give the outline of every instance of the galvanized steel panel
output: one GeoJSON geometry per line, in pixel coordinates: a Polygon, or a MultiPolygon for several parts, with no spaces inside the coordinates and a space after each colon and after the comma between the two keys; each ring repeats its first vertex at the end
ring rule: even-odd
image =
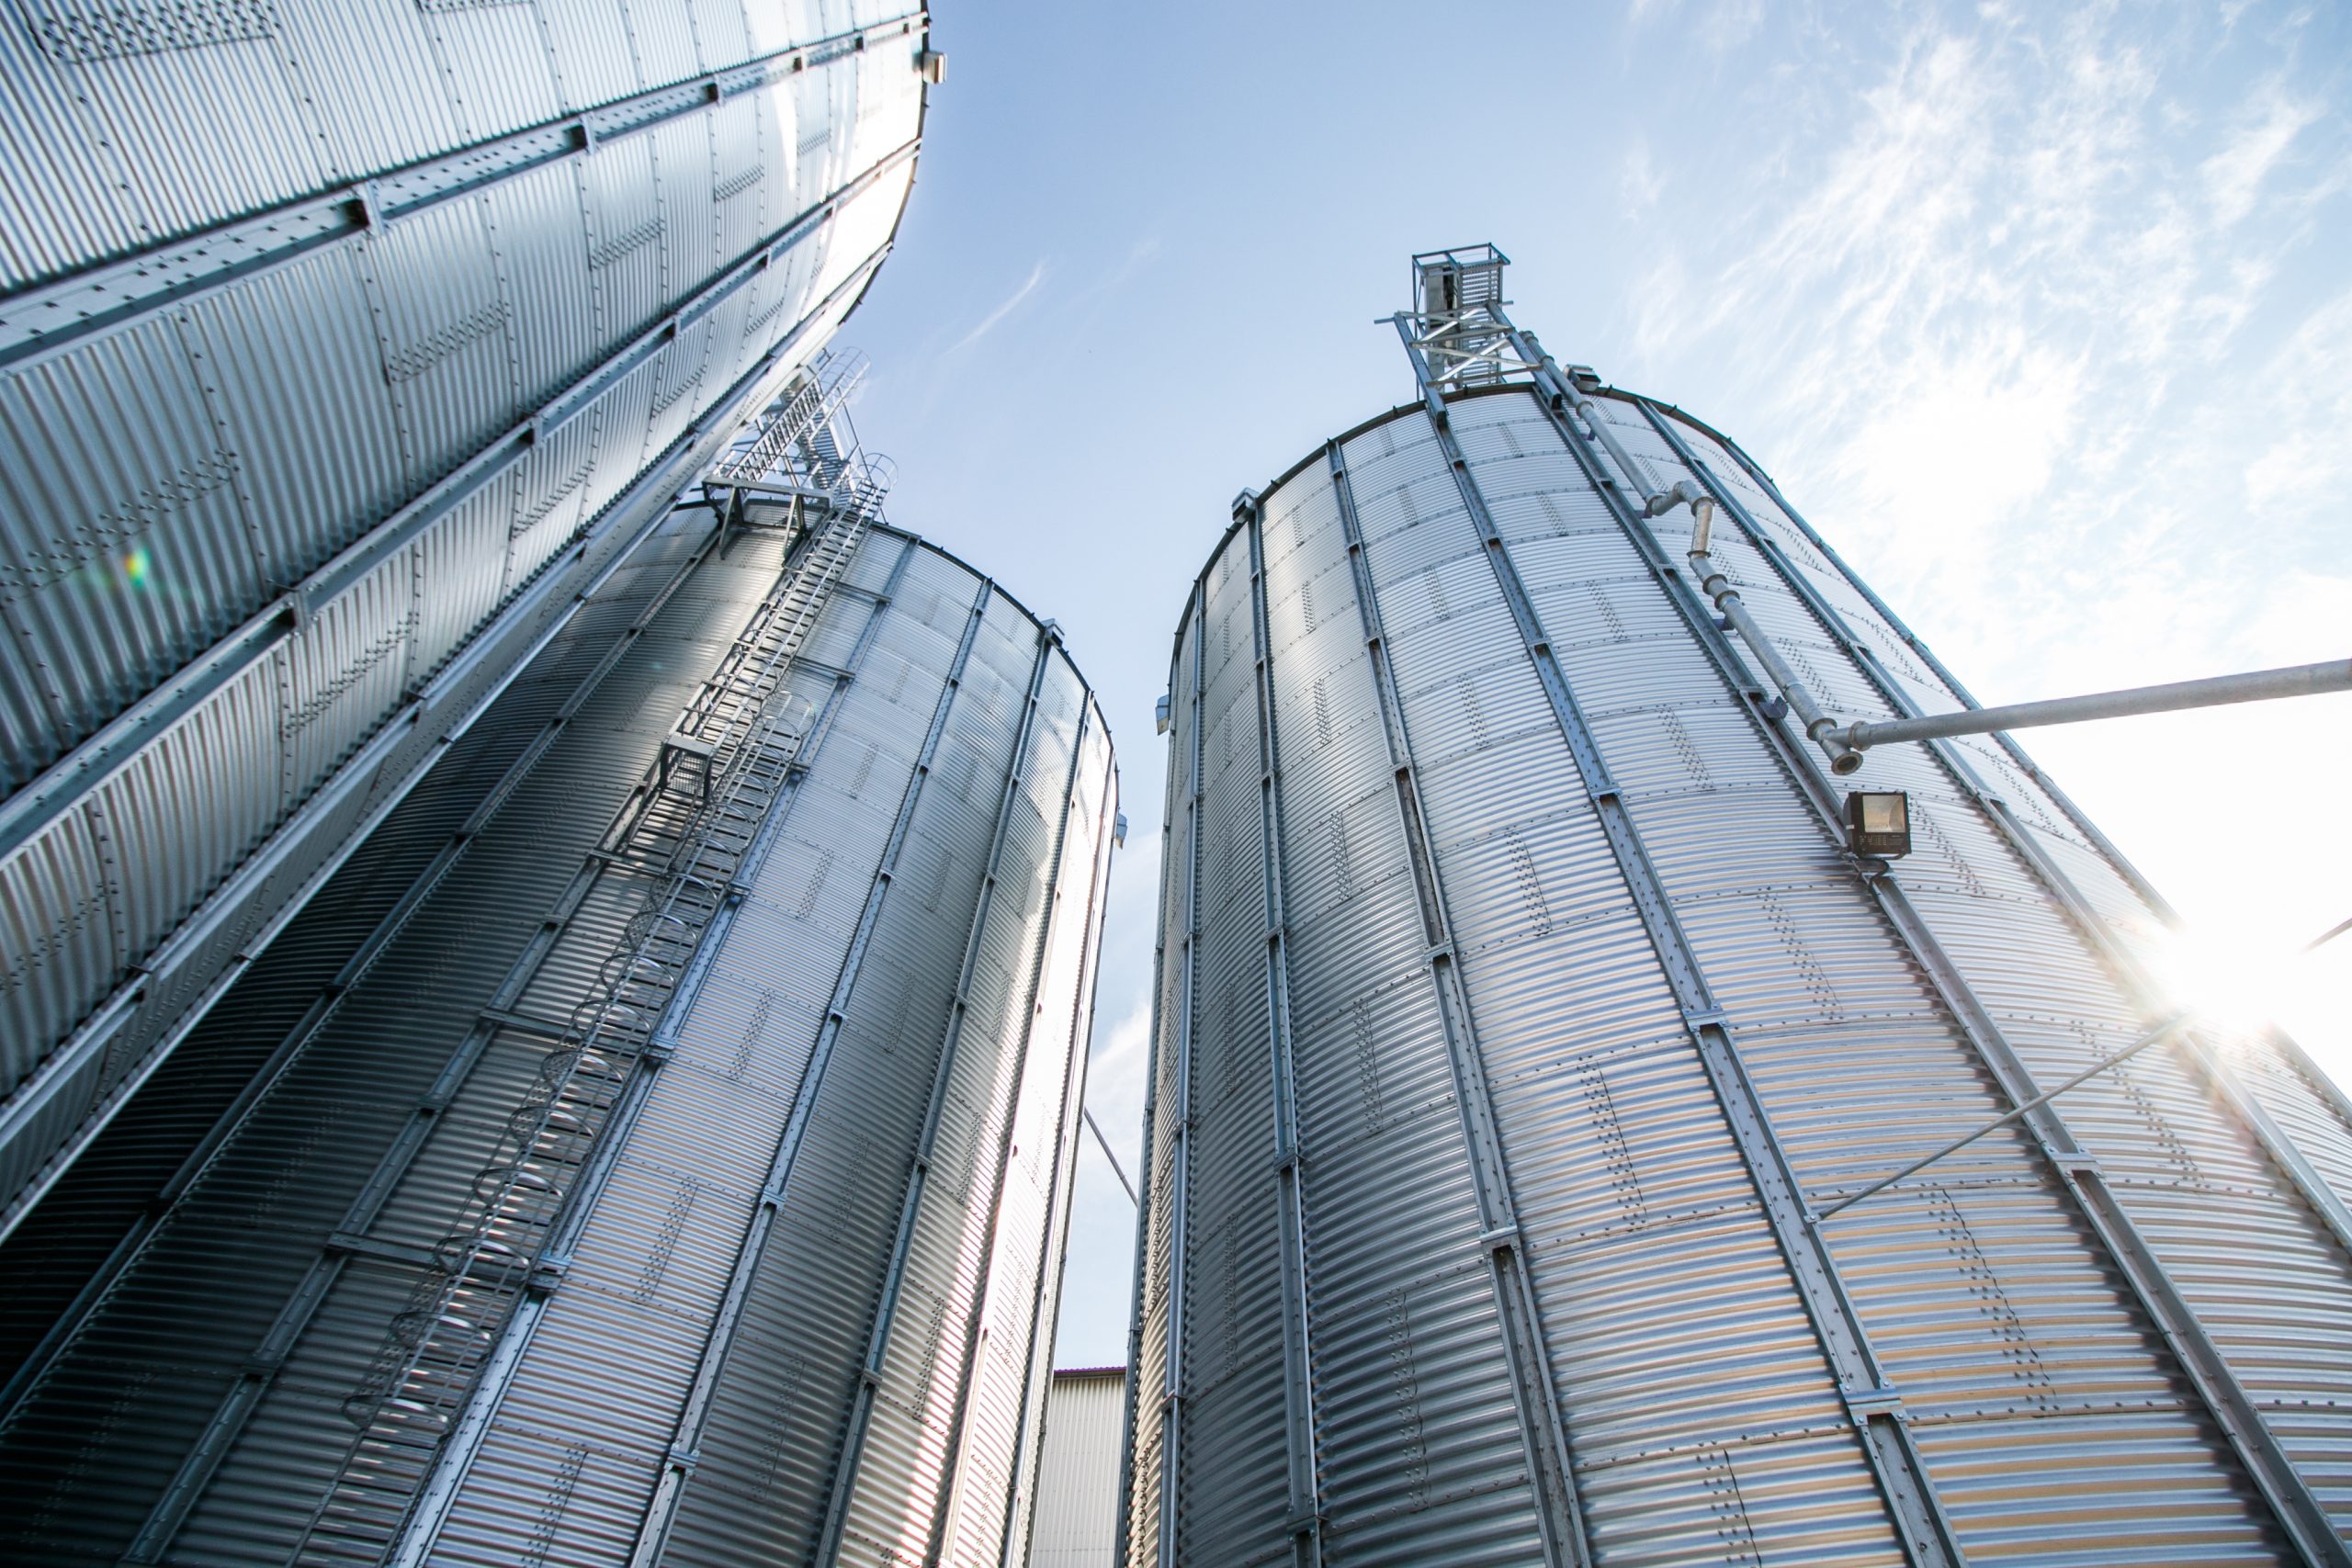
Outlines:
{"type": "MultiPolygon", "coordinates": [[[[761,308],[699,321],[523,458],[553,470],[530,482],[500,475],[492,442],[828,191],[761,204],[759,223],[718,233],[716,157],[768,167],[755,103],[707,102],[695,88],[634,135],[624,113],[590,154],[562,158],[563,132],[382,186],[408,206],[360,230],[326,205],[283,226],[283,243],[316,232],[325,248],[274,257],[270,230],[220,243],[276,264],[229,282],[205,278],[168,313],[126,287],[127,318],[0,370],[0,398],[13,400],[0,594],[13,656],[50,682],[9,682],[0,780],[17,786],[431,483],[475,457],[488,485],[416,558],[436,574],[411,584],[426,622],[394,670],[335,694],[333,728],[315,730],[314,691],[286,705],[277,775],[235,812],[279,818],[398,702],[403,681],[427,674],[560,547],[582,513],[599,511],[690,423],[718,438],[719,402],[755,358],[807,321],[800,354],[811,351],[848,301],[819,302],[875,254],[904,196],[904,172],[857,205],[854,254],[821,235],[777,260],[795,285],[761,308]],[[671,165],[667,246],[653,169],[671,165]],[[77,524],[94,486],[113,509],[77,524]],[[516,547],[493,539],[490,512],[504,513],[516,547]],[[436,199],[460,180],[483,181],[476,194],[436,199]]],[[[51,248],[26,251],[27,278],[92,268],[127,248],[85,225],[118,186],[147,192],[141,243],[187,234],[456,150],[468,138],[516,135],[553,107],[519,85],[548,77],[536,26],[513,44],[538,62],[495,59],[511,7],[338,13],[298,6],[289,12],[234,8],[143,43],[71,7],[44,11],[47,41],[20,62],[27,93],[72,76],[102,120],[136,112],[139,134],[113,141],[141,175],[79,168],[64,144],[20,125],[10,164],[51,180],[23,209],[43,215],[51,248]],[[310,122],[299,84],[355,59],[368,62],[332,124],[310,122]],[[464,102],[476,64],[522,95],[464,102]],[[243,130],[206,130],[224,114],[243,130]]],[[[901,89],[872,96],[896,123],[864,132],[896,148],[911,137],[921,97],[910,51],[851,50],[781,76],[802,94],[889,54],[901,89]]],[[[690,82],[699,68],[684,7],[658,7],[632,18],[637,54],[690,82]]],[[[138,895],[155,907],[187,907],[254,842],[239,819],[203,827],[198,842],[236,846],[229,857],[138,895]]],[[[596,26],[578,6],[544,6],[561,38],[588,39],[596,26]]],[[[70,1021],[101,998],[86,986],[61,1002],[70,1021]]],[[[288,650],[293,665],[336,655],[288,650]]],[[[600,60],[631,60],[626,39],[600,60]]]]}

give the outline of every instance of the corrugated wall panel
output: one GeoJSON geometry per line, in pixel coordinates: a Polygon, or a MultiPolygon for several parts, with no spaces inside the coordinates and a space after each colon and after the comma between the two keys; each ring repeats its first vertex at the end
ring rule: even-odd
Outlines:
{"type": "MultiPolygon", "coordinates": [[[[8,134],[46,196],[27,202],[45,231],[19,257],[25,278],[82,274],[15,302],[0,396],[13,403],[0,596],[12,656],[48,682],[8,682],[0,782],[18,787],[423,491],[473,458],[495,500],[441,529],[488,539],[487,504],[518,537],[486,573],[432,544],[425,554],[459,575],[413,585],[432,620],[403,679],[434,670],[567,538],[582,509],[598,513],[689,426],[720,441],[741,378],[804,325],[793,359],[813,353],[850,300],[824,299],[882,245],[907,189],[903,169],[852,204],[856,251],[820,266],[824,226],[765,270],[762,315],[732,303],[684,334],[522,458],[549,470],[526,485],[498,471],[514,425],[831,192],[831,186],[735,201],[759,217],[723,230],[716,168],[775,167],[756,106],[678,91],[614,115],[594,151],[561,156],[567,132],[530,130],[555,111],[538,23],[512,9],[335,12],[303,6],[207,13],[149,49],[118,30],[69,26],[20,59],[28,94],[71,78],[96,108],[81,141],[110,141],[104,169],[27,125],[8,134]],[[345,186],[501,136],[454,162],[379,182],[388,209],[356,224],[345,186]],[[113,325],[77,327],[61,289],[122,305],[113,325]],[[117,190],[141,190],[151,208],[101,232],[117,190]],[[153,268],[112,266],[128,247],[177,243],[153,268]],[[166,303],[151,278],[185,265],[191,282],[166,303]],[[247,262],[242,275],[209,273],[214,254],[247,262]],[[268,225],[220,229],[275,204],[268,225]]],[[[697,73],[699,58],[684,6],[582,7],[547,6],[574,109],[697,73]]],[[[913,138],[922,103],[911,39],[783,73],[781,90],[831,96],[822,79],[886,66],[862,138],[896,149],[913,138]]],[[[404,685],[362,679],[247,811],[282,819],[338,755],[388,717],[404,685]]],[[[152,890],[151,905],[187,908],[234,860],[152,890]]],[[[86,986],[60,1000],[66,1023],[103,999],[86,986]]],[[[803,128],[847,146],[854,127],[820,118],[803,128]]],[[[225,823],[197,834],[202,842],[254,841],[225,823]]]]}

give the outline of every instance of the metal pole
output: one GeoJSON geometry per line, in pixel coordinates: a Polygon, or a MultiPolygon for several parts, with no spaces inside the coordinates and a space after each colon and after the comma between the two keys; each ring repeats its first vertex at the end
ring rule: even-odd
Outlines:
{"type": "Polygon", "coordinates": [[[1856,721],[1846,730],[1845,742],[1858,751],[1874,745],[2265,700],[2352,689],[2352,659],[2030,703],[1882,721],[1856,721]]]}
{"type": "Polygon", "coordinates": [[[1986,1122],[1928,1155],[1811,1216],[1806,1223],[1816,1227],[1835,1215],[1986,1135],[2030,1114],[2064,1092],[2116,1066],[2173,1033],[2190,1021],[2185,1011],[2145,1033],[2126,1047],[2044,1093],[1986,1122]]]}
{"type": "Polygon", "coordinates": [[[1092,1132],[1099,1146],[1130,1199],[1131,1204],[1140,1204],[1137,1193],[1117,1159],[1102,1130],[1089,1108],[1081,1110],[1086,1123],[1092,1132]]]}

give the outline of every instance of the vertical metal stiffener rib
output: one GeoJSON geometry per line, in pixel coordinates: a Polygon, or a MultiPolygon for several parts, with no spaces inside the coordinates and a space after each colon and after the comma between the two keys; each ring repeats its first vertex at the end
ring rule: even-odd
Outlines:
{"type": "Polygon", "coordinates": [[[1457,967],[1456,948],[1397,687],[1342,449],[1332,442],[1325,448],[1381,713],[1401,826],[1412,871],[1434,998],[1440,1015],[1481,1234],[1524,1448],[1535,1493],[1535,1510],[1549,1568],[1585,1568],[1593,1561],[1575,1479],[1572,1450],[1532,1289],[1475,1024],[1457,967]]]}
{"type": "MultiPolygon", "coordinates": [[[[838,1551],[888,1352],[948,1092],[958,1062],[968,1014],[968,999],[989,914],[993,908],[1008,831],[1027,771],[1028,757],[1052,644],[1040,634],[991,832],[978,899],[970,925],[934,1069],[924,1119],[905,1184],[890,1258],[873,1316],[817,1560],[829,1562],[838,1551]]],[[[1028,1006],[1033,1008],[1043,940],[1033,961],[1028,1006]]],[[[944,1472],[952,1475],[952,1458],[944,1472]]]]}
{"type": "Polygon", "coordinates": [[[1312,1311],[1306,1254],[1303,1154],[1299,1145],[1292,1030],[1279,745],[1274,701],[1261,507],[1253,494],[1236,505],[1249,540],[1261,790],[1267,1002],[1270,1032],[1270,1066],[1283,1312],[1283,1338],[1289,1518],[1294,1561],[1300,1568],[1316,1568],[1322,1561],[1322,1509],[1317,1475],[1317,1432],[1312,1373],[1312,1311]]]}
{"type": "MultiPolygon", "coordinates": [[[[951,1438],[943,1468],[944,1493],[934,1511],[929,1558],[944,1562],[964,1499],[964,1419],[978,1367],[983,1302],[989,1285],[988,1260],[995,1256],[1005,1184],[1010,1172],[1012,1140],[1035,1035],[1043,978],[1060,920],[1062,875],[1067,863],[1068,835],[1074,818],[1075,786],[1091,716],[1091,705],[1082,703],[1061,793],[1062,821],[1050,859],[1044,906],[1046,915],[1035,944],[1004,1127],[999,1137],[994,1179],[987,1209],[989,1217],[981,1275],[978,1278],[960,1359],[951,1438]]],[[[1041,649],[1040,674],[1052,644],[1049,638],[1041,649]]]]}
{"type": "MultiPolygon", "coordinates": [[[[1161,1215],[1156,1200],[1155,1135],[1159,1114],[1159,1043],[1162,1039],[1168,958],[1165,918],[1154,953],[1152,1003],[1153,1068],[1147,1076],[1137,1179],[1143,1185],[1137,1201],[1134,1248],[1136,1259],[1127,1344],[1127,1373],[1123,1399],[1121,1447],[1114,1557],[1114,1568],[1132,1568],[1135,1517],[1136,1455],[1140,1438],[1143,1335],[1150,1258],[1161,1215]]],[[[1166,770],[1160,837],[1162,889],[1159,902],[1164,918],[1167,883],[1172,863],[1173,829],[1180,788],[1189,786],[1173,766],[1166,770]]],[[[1176,690],[1174,659],[1171,654],[1170,697],[1176,690]]]]}
{"type": "MultiPolygon", "coordinates": [[[[1053,1374],[1051,1363],[1069,1218],[1075,1192],[1075,1150],[1084,1109],[1087,1049],[1100,972],[1101,933],[1106,908],[1112,828],[1118,804],[1115,768],[1107,777],[1099,810],[1082,929],[1093,935],[1084,950],[1082,965],[1066,1046],[1063,1101],[1057,1121],[1057,1138],[1030,1319],[1033,1326],[1023,1375],[1023,1415],[1006,1485],[1003,1529],[999,1547],[1000,1568],[1025,1568],[1029,1534],[1022,1524],[1024,1510],[1034,1512],[1043,1458],[1042,1420],[1053,1374]]],[[[1099,713],[1092,688],[1085,687],[1080,695],[1083,712],[1099,713]]]]}
{"type": "MultiPolygon", "coordinates": [[[[1909,1559],[1920,1568],[1951,1568],[1966,1561],[1903,1416],[1899,1393],[1890,1387],[1822,1238],[1807,1223],[1803,1193],[1667,894],[1572,691],[1450,424],[1446,408],[1405,318],[1396,321],[1419,382],[1430,423],[1601,827],[1744,1164],[1909,1559]]],[[[1624,502],[1577,436],[1570,438],[1570,449],[1622,527],[1627,525],[1624,502]]]]}
{"type": "Polygon", "coordinates": [[[1179,1510],[1185,1369],[1183,1359],[1189,1230],[1189,1154],[1193,1131],[1193,1059],[1197,1011],[1198,958],[1204,782],[1204,706],[1207,584],[1205,571],[1194,589],[1191,693],[1187,697],[1191,743],[1185,791],[1189,839],[1186,868],[1177,1028],[1176,1117],[1171,1134],[1170,1203],[1174,1220],[1168,1294],[1160,1443],[1161,1461],[1159,1515],[1155,1568],[1181,1568],[1179,1510]]]}
{"type": "MultiPolygon", "coordinates": [[[[2028,1112],[2021,1120],[2072,1206],[2082,1218],[2194,1390],[2205,1416],[2229,1443],[2249,1481],[2261,1492],[2281,1528],[2311,1563],[2352,1564],[2325,1512],[2155,1252],[2129,1217],[2127,1209],[2052,1101],[2028,1112]]],[[[2042,1093],[2032,1075],[1888,869],[1858,869],[1897,940],[1918,964],[1959,1032],[2012,1106],[2026,1104],[2042,1093]]],[[[1851,629],[1652,403],[1636,403],[1649,423],[1826,634],[1854,657],[1862,647],[1851,629]]],[[[1790,743],[1781,726],[1754,716],[1777,736],[1778,749],[1824,819],[1835,825],[1837,794],[1804,750],[1790,743]]],[[[1884,700],[1901,713],[1914,710],[1901,688],[1872,661],[1857,656],[1856,664],[1884,700]]],[[[1728,642],[1687,593],[1676,599],[1704,641],[1728,642]]],[[[1958,758],[1930,742],[1939,761],[1965,794],[1980,793],[1958,758]]]]}

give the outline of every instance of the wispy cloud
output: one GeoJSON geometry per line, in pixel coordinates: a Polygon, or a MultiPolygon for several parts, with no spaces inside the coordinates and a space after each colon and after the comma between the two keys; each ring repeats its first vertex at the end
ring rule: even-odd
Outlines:
{"type": "Polygon", "coordinates": [[[1046,262],[1042,257],[1034,265],[1027,278],[1004,300],[945,351],[942,357],[956,354],[977,343],[1014,311],[1042,283],[1047,272],[1046,262]]]}
{"type": "MultiPolygon", "coordinates": [[[[2299,52],[2294,16],[2237,28],[2232,67],[2212,67],[2227,24],[2101,6],[2057,19],[1988,7],[1935,13],[1868,63],[1823,124],[1788,130],[1789,150],[1719,225],[1665,231],[1634,324],[1647,374],[1734,391],[1787,490],[1989,701],[2022,698],[2336,656],[2352,606],[2341,513],[2352,469],[2352,288],[2309,284],[2318,225],[2340,221],[2352,148],[2341,74],[2299,52]]],[[[2177,816],[2238,789],[2245,747],[2179,745],[2152,726],[2125,735],[2051,731],[2034,744],[2129,846],[2166,842],[2167,884],[2193,908],[2200,895],[2298,942],[2327,919],[2300,866],[2265,884],[2221,833],[2211,851],[2181,842],[2177,816]],[[2135,783],[2160,756],[2163,787],[2135,783]]],[[[2305,1025],[2352,1077],[2352,1032],[2305,1025]]],[[[2352,761],[2352,736],[2298,740],[2306,759],[2332,745],[2352,761]]]]}
{"type": "Polygon", "coordinates": [[[2320,119],[2321,107],[2289,92],[2275,80],[2266,84],[2248,117],[2242,121],[2225,147],[2204,161],[2200,170],[2219,223],[2225,227],[2238,223],[2253,209],[2264,182],[2301,131],[2320,119]]]}
{"type": "Polygon", "coordinates": [[[1648,142],[1637,136],[1632,141],[1621,164],[1619,181],[1620,195],[1628,219],[1638,219],[1656,206],[1662,190],[1662,178],[1652,156],[1648,142]]]}

